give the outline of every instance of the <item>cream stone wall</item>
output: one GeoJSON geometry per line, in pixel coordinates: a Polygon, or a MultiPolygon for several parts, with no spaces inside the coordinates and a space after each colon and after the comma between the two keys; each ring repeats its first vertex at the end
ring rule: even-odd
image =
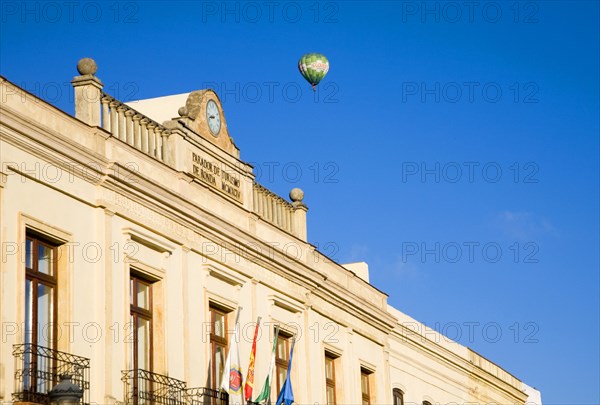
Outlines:
{"type": "Polygon", "coordinates": [[[255,210],[252,189],[254,178],[251,167],[198,134],[190,133],[176,120],[164,125],[171,128],[163,150],[172,158],[163,162],[113,136],[109,130],[85,124],[0,78],[2,108],[0,132],[0,238],[3,246],[0,274],[0,315],[3,327],[0,354],[0,401],[10,401],[14,387],[12,345],[23,342],[24,286],[23,246],[26,229],[35,229],[60,241],[64,255],[59,264],[59,325],[63,331],[58,343],[58,349],[91,359],[91,402],[109,404],[125,401],[121,372],[130,368],[129,273],[133,270],[153,279],[154,371],[186,382],[188,387],[207,387],[210,352],[207,330],[210,302],[230,309],[229,320],[233,324],[237,307],[242,307],[240,352],[243,366],[247,366],[255,319],[262,316],[262,336],[256,350],[255,393],[262,387],[270,356],[272,332],[275,323],[297,336],[292,375],[296,403],[325,403],[325,351],[335,356],[337,403],[361,404],[360,367],[371,371],[372,404],[392,404],[392,388],[400,388],[405,394],[405,403],[474,403],[523,404],[527,399],[522,382],[467,348],[407,330],[402,325],[416,321],[387,305],[387,296],[369,284],[366,265],[349,265],[353,272],[327,259],[302,237],[267,220],[255,210]],[[189,174],[191,152],[209,156],[234,170],[242,181],[243,198],[241,204],[189,174]]]}

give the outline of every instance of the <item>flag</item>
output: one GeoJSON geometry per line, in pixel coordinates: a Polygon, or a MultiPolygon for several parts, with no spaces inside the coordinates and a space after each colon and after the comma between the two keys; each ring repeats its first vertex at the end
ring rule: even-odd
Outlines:
{"type": "Polygon", "coordinates": [[[252,397],[253,386],[254,380],[254,373],[255,361],[256,349],[257,337],[259,330],[259,328],[261,317],[258,317],[254,335],[254,338],[251,351],[246,381],[244,391],[245,398],[246,402],[251,401],[252,397]]]}
{"type": "Polygon", "coordinates": [[[229,405],[240,405],[244,404],[242,396],[242,375],[241,364],[239,358],[238,338],[239,324],[240,307],[236,318],[235,329],[227,357],[221,382],[221,388],[229,394],[229,405]]]}
{"type": "Polygon", "coordinates": [[[290,405],[294,402],[294,398],[292,389],[292,385],[290,376],[292,364],[293,351],[295,343],[295,336],[292,341],[292,345],[290,351],[290,356],[288,364],[286,379],[277,398],[276,405],[282,405],[280,404],[290,405]]]}
{"type": "Polygon", "coordinates": [[[271,361],[269,367],[267,376],[261,392],[254,402],[266,401],[270,402],[271,381],[275,362],[277,342],[278,338],[278,334],[279,330],[277,325],[275,329],[275,334],[273,344],[271,361]]]}

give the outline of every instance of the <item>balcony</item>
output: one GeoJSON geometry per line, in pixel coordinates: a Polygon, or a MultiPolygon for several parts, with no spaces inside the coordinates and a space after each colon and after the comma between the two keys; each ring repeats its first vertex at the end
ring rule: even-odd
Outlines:
{"type": "Polygon", "coordinates": [[[229,398],[228,393],[207,388],[201,387],[195,388],[190,388],[186,390],[186,399],[187,405],[227,405],[229,402],[229,398]]]}
{"type": "Polygon", "coordinates": [[[133,370],[122,371],[122,380],[125,385],[125,403],[132,405],[148,405],[152,404],[177,405],[185,405],[185,399],[186,383],[176,379],[144,370],[143,369],[133,370]]]}
{"type": "Polygon", "coordinates": [[[49,392],[59,381],[59,376],[67,374],[71,376],[71,381],[83,389],[82,405],[89,405],[89,397],[90,381],[89,377],[90,369],[90,359],[32,344],[19,344],[13,346],[13,355],[15,359],[15,389],[12,396],[14,402],[26,402],[42,404],[50,404],[49,392]]]}

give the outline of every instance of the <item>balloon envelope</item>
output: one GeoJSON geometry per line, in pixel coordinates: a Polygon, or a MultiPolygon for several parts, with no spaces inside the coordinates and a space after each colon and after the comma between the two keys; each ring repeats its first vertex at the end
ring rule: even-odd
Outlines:
{"type": "Polygon", "coordinates": [[[323,79],[329,70],[329,62],[324,55],[317,53],[308,53],[301,57],[298,63],[299,70],[303,77],[312,85],[314,90],[316,85],[323,79]]]}

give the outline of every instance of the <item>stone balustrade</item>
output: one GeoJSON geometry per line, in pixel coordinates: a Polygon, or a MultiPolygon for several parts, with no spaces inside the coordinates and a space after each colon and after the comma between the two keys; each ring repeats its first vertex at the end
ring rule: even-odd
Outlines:
{"type": "Polygon", "coordinates": [[[294,208],[292,204],[259,184],[255,182],[253,186],[254,210],[255,213],[268,222],[288,232],[293,234],[294,232],[293,220],[294,208]]]}
{"type": "Polygon", "coordinates": [[[102,93],[101,102],[102,107],[101,116],[101,126],[116,138],[129,145],[163,162],[164,158],[167,154],[166,148],[167,144],[166,140],[170,134],[171,131],[160,124],[154,121],[114,98],[106,93],[102,93]]]}

